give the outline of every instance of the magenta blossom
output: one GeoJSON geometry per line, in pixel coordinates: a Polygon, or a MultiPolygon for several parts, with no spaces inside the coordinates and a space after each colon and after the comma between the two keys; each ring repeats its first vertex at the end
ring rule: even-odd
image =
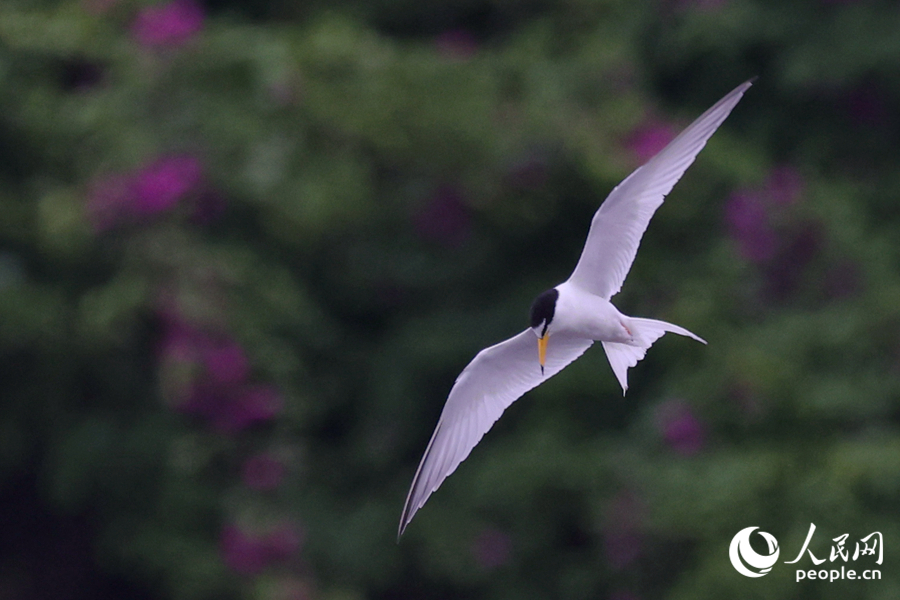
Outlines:
{"type": "Polygon", "coordinates": [[[645,511],[644,506],[634,494],[624,489],[611,499],[606,512],[603,540],[603,549],[608,564],[615,569],[620,570],[632,565],[640,556],[643,550],[644,542],[641,527],[645,511]]]}
{"type": "Polygon", "coordinates": [[[628,135],[625,141],[625,146],[640,163],[644,163],[652,158],[676,137],[677,132],[672,125],[654,118],[648,118],[628,135]]]}
{"type": "Polygon", "coordinates": [[[800,199],[805,190],[805,181],[801,173],[791,165],[778,165],[771,170],[764,186],[764,193],[773,205],[787,206],[792,205],[800,199]]]}
{"type": "Polygon", "coordinates": [[[227,567],[236,573],[250,576],[259,574],[269,566],[289,559],[298,551],[302,541],[302,533],[296,525],[290,522],[281,522],[267,531],[253,532],[232,524],[226,525],[221,531],[219,543],[220,554],[227,567]]]}
{"type": "Polygon", "coordinates": [[[164,391],[175,410],[204,419],[215,429],[225,434],[234,434],[254,425],[270,421],[281,411],[282,399],[276,389],[270,385],[254,384],[249,381],[249,364],[242,348],[230,338],[216,336],[191,325],[178,315],[164,312],[162,316],[164,333],[159,349],[160,371],[164,391]]]}
{"type": "Polygon", "coordinates": [[[201,379],[194,386],[189,398],[177,408],[182,412],[197,416],[209,422],[213,428],[221,433],[232,435],[239,433],[255,425],[269,422],[279,414],[282,406],[281,396],[273,388],[263,385],[247,386],[236,389],[215,385],[201,379]]]}
{"type": "Polygon", "coordinates": [[[888,100],[888,95],[876,86],[870,83],[865,83],[852,90],[844,99],[844,108],[849,119],[855,127],[883,127],[891,122],[892,109],[888,100]]]}
{"type": "Polygon", "coordinates": [[[782,249],[766,270],[768,291],[777,298],[785,298],[798,288],[808,267],[820,253],[825,244],[825,234],[823,228],[817,222],[807,221],[793,224],[791,228],[782,233],[782,249]]]}
{"type": "Polygon", "coordinates": [[[737,244],[738,250],[743,258],[763,268],[770,292],[782,297],[793,291],[802,280],[807,267],[818,256],[826,241],[823,228],[813,221],[803,221],[798,218],[793,207],[801,201],[806,191],[806,184],[802,174],[790,165],[781,165],[772,168],[764,184],[752,189],[739,190],[733,193],[725,206],[724,220],[729,234],[737,244]]]}
{"type": "Polygon", "coordinates": [[[765,262],[773,258],[777,252],[778,240],[776,234],[770,223],[767,207],[761,194],[743,191],[739,191],[732,194],[725,206],[725,219],[729,234],[737,242],[741,255],[750,262],[759,263],[765,262]]]}
{"type": "Polygon", "coordinates": [[[89,184],[86,205],[88,216],[96,231],[101,232],[122,224],[139,222],[148,218],[168,211],[201,189],[203,182],[203,168],[199,159],[190,155],[167,155],[159,158],[136,171],[102,175],[89,184]]]}
{"type": "Polygon", "coordinates": [[[440,34],[435,41],[438,50],[441,55],[447,58],[459,60],[466,60],[471,58],[477,53],[478,47],[478,43],[472,34],[462,29],[453,29],[440,34]]]}
{"type": "Polygon", "coordinates": [[[704,425],[695,415],[691,407],[685,402],[678,400],[671,400],[658,407],[656,418],[658,429],[666,445],[675,452],[684,456],[694,455],[701,451],[705,444],[706,438],[706,429],[704,425]]]}
{"type": "Polygon", "coordinates": [[[164,325],[164,332],[158,348],[158,356],[163,390],[172,408],[181,412],[193,414],[200,414],[205,412],[201,405],[206,403],[198,392],[199,384],[205,376],[204,354],[212,342],[209,336],[182,320],[174,319],[164,325]]]}
{"type": "Polygon", "coordinates": [[[295,555],[301,546],[304,536],[302,529],[293,522],[286,521],[282,521],[265,535],[263,539],[265,543],[268,555],[272,561],[284,561],[295,555]]]}
{"type": "Polygon", "coordinates": [[[245,485],[249,488],[258,491],[270,491],[278,488],[284,480],[286,469],[282,461],[270,454],[262,453],[251,457],[244,461],[242,468],[242,478],[245,485]]]}
{"type": "Polygon", "coordinates": [[[506,174],[506,182],[512,187],[517,190],[523,190],[527,191],[539,189],[547,183],[550,174],[548,162],[545,157],[535,154],[517,162],[510,167],[506,174]]]}
{"type": "Polygon", "coordinates": [[[226,341],[219,344],[210,343],[206,345],[203,358],[209,380],[216,385],[228,386],[240,384],[246,380],[249,372],[249,366],[247,358],[240,345],[232,341],[226,341]]]}
{"type": "Polygon", "coordinates": [[[131,217],[132,179],[129,175],[119,174],[109,174],[97,178],[88,185],[86,208],[88,218],[96,231],[101,232],[110,229],[131,217]]]}
{"type": "Polygon", "coordinates": [[[134,207],[139,214],[150,215],[168,210],[191,192],[197,189],[202,180],[202,165],[196,157],[189,155],[175,155],[161,158],[138,172],[134,179],[134,207]]]}
{"type": "Polygon", "coordinates": [[[613,569],[620,570],[632,565],[640,556],[643,550],[643,537],[636,531],[625,529],[616,529],[606,532],[603,538],[603,549],[607,562],[613,569]]]}
{"type": "Polygon", "coordinates": [[[414,229],[421,237],[448,247],[458,247],[467,239],[470,231],[470,222],[469,213],[463,197],[463,192],[455,186],[445,185],[439,188],[428,201],[424,208],[413,219],[414,229]]]}
{"type": "Polygon", "coordinates": [[[241,346],[229,339],[217,339],[179,319],[169,319],[159,350],[160,358],[164,364],[190,364],[197,375],[201,376],[208,385],[226,388],[241,384],[247,379],[249,372],[249,364],[241,346]]]}
{"type": "Polygon", "coordinates": [[[233,571],[242,575],[256,575],[263,571],[270,562],[270,558],[266,544],[263,539],[243,530],[235,525],[228,525],[221,531],[219,545],[220,553],[225,564],[233,571]]]}
{"type": "Polygon", "coordinates": [[[169,3],[144,8],[139,12],[131,27],[132,35],[139,44],[151,48],[180,46],[189,40],[204,27],[204,13],[200,4],[194,0],[173,0],[169,3]]]}
{"type": "Polygon", "coordinates": [[[280,413],[282,406],[282,399],[276,390],[272,387],[264,385],[256,385],[243,388],[234,393],[227,390],[216,389],[215,410],[214,414],[209,414],[215,428],[222,433],[233,434],[240,432],[254,425],[269,422],[280,413]]]}
{"type": "Polygon", "coordinates": [[[645,504],[631,490],[620,490],[609,502],[606,513],[606,522],[609,528],[616,529],[624,529],[635,530],[639,529],[647,511],[645,504]]]}
{"type": "Polygon", "coordinates": [[[509,535],[495,528],[487,528],[477,535],[472,544],[471,551],[478,565],[489,572],[508,563],[511,555],[512,543],[509,535]]]}

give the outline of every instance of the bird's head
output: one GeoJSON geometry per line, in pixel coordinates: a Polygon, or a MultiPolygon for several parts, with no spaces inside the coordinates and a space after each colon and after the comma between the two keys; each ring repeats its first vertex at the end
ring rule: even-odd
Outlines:
{"type": "Polygon", "coordinates": [[[554,288],[541,293],[532,304],[530,315],[530,324],[532,330],[538,338],[538,357],[542,373],[543,373],[546,357],[547,345],[558,298],[559,294],[558,289],[554,288]]]}

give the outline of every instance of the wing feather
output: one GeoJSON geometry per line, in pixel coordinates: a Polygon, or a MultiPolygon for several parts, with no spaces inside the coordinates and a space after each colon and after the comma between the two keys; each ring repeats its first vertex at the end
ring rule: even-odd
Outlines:
{"type": "Polygon", "coordinates": [[[697,119],[653,158],[630,175],[612,191],[593,217],[587,240],[581,256],[569,280],[586,290],[608,300],[619,291],[636,255],[640,242],[652,216],[713,134],[752,84],[752,80],[737,87],[697,119]]]}
{"type": "Polygon", "coordinates": [[[528,329],[516,336],[482,351],[473,359],[456,380],[416,473],[402,513],[398,536],[402,534],[418,509],[422,507],[428,498],[468,455],[474,447],[502,414],[504,410],[525,393],[560,371],[577,358],[592,344],[592,340],[555,333],[548,345],[544,374],[540,371],[534,332],[528,329]]]}

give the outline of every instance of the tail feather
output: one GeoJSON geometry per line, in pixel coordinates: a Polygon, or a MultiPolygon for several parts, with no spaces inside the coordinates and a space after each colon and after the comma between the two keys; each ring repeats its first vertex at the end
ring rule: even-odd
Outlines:
{"type": "Polygon", "coordinates": [[[601,342],[614,373],[623,390],[623,395],[628,390],[627,379],[627,370],[635,365],[645,357],[647,349],[651,347],[653,343],[667,332],[675,333],[683,336],[690,337],[706,345],[706,341],[680,326],[657,320],[642,318],[631,318],[629,324],[634,340],[632,344],[609,342],[601,342]]]}

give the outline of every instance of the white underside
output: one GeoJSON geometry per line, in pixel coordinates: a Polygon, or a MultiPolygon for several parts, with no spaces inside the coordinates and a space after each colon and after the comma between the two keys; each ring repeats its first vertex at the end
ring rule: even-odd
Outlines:
{"type": "Polygon", "coordinates": [[[627,390],[627,370],[642,360],[653,343],[668,332],[690,337],[705,344],[704,340],[682,327],[659,320],[630,317],[621,313],[607,300],[583,290],[570,280],[556,287],[559,293],[548,346],[553,343],[553,333],[559,332],[601,342],[614,373],[624,392],[627,390]]]}

